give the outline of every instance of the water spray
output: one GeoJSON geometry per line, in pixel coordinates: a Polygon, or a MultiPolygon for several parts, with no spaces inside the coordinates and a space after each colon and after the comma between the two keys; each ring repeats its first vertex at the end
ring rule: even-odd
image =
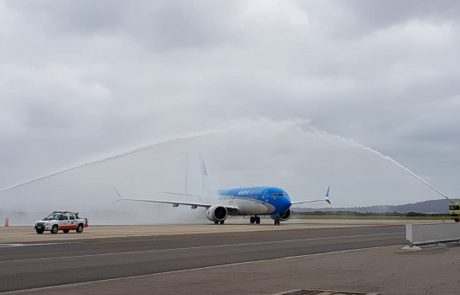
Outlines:
{"type": "Polygon", "coordinates": [[[13,189],[17,188],[37,182],[45,179],[67,173],[80,168],[97,164],[124,157],[130,155],[142,152],[156,147],[160,145],[170,143],[175,141],[191,139],[199,137],[213,134],[217,132],[225,130],[226,129],[214,129],[200,132],[190,133],[181,137],[176,137],[163,140],[140,147],[129,151],[125,152],[118,153],[104,158],[86,162],[79,164],[41,176],[25,181],[15,184],[11,186],[0,189],[0,193],[9,191],[13,189]]]}
{"type": "MultiPolygon", "coordinates": [[[[353,140],[344,138],[338,135],[334,136],[341,141],[353,146],[356,146],[372,153],[394,164],[421,182],[426,186],[450,202],[452,202],[450,198],[423,178],[408,168],[389,156],[385,155],[380,152],[369,147],[363,145],[353,140]]],[[[313,128],[312,128],[317,134],[322,135],[331,135],[326,132],[313,128]]]]}

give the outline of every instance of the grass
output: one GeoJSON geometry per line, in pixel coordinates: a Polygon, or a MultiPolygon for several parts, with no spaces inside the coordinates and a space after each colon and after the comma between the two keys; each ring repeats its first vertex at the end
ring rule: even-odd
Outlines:
{"type": "Polygon", "coordinates": [[[333,215],[334,214],[318,215],[297,214],[292,216],[297,219],[318,220],[332,220],[336,219],[353,220],[441,220],[446,219],[444,220],[449,220],[454,219],[450,216],[434,215],[412,216],[398,215],[339,215],[341,214],[333,215]]]}

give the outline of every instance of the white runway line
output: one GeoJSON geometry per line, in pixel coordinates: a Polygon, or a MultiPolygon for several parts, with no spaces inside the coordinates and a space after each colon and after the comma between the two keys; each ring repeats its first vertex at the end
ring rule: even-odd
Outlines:
{"type": "Polygon", "coordinates": [[[0,244],[0,248],[4,248],[21,247],[27,247],[40,246],[53,245],[60,244],[64,244],[62,243],[36,243],[32,244],[16,243],[3,243],[5,244],[0,244]]]}
{"type": "Polygon", "coordinates": [[[50,257],[36,258],[16,260],[5,261],[1,261],[0,264],[4,264],[36,261],[51,260],[55,260],[76,258],[97,257],[102,256],[121,255],[125,255],[147,253],[161,253],[175,251],[187,250],[206,249],[230,247],[273,244],[307,241],[331,240],[338,239],[364,237],[386,236],[399,235],[405,232],[398,232],[396,233],[383,233],[375,234],[359,235],[339,236],[335,237],[313,238],[300,239],[282,240],[277,240],[260,242],[244,243],[203,246],[188,247],[165,249],[152,250],[134,251],[115,252],[95,254],[79,255],[72,256],[50,257]]]}
{"type": "Polygon", "coordinates": [[[29,292],[41,291],[61,288],[85,286],[88,285],[101,283],[119,281],[124,280],[153,277],[163,275],[174,274],[197,271],[229,267],[236,266],[259,263],[269,261],[275,261],[284,260],[295,259],[314,256],[321,256],[331,254],[349,253],[373,249],[383,248],[389,246],[375,246],[373,247],[361,248],[357,249],[347,250],[334,251],[318,253],[300,255],[278,258],[274,258],[234,263],[224,264],[202,267],[170,271],[141,275],[129,276],[107,279],[98,280],[83,282],[50,286],[44,287],[25,289],[13,291],[1,292],[0,294],[23,294],[29,292]]]}

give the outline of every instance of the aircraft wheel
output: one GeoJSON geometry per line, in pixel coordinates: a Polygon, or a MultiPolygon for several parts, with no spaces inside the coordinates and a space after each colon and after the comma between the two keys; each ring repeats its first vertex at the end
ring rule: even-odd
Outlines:
{"type": "Polygon", "coordinates": [[[214,224],[219,224],[219,221],[214,221],[214,224]]]}
{"type": "Polygon", "coordinates": [[[225,221],[223,220],[219,222],[221,223],[219,224],[223,225],[225,221]]]}
{"type": "Polygon", "coordinates": [[[256,216],[258,217],[255,217],[255,220],[256,224],[260,224],[260,220],[261,222],[260,217],[256,216]]]}
{"type": "Polygon", "coordinates": [[[256,220],[255,221],[255,217],[251,216],[250,219],[250,224],[254,224],[256,220]]]}

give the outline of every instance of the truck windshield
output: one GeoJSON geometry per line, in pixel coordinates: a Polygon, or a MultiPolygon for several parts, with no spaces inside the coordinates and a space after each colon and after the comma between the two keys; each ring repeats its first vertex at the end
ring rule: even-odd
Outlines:
{"type": "Polygon", "coordinates": [[[53,213],[51,214],[45,218],[43,219],[46,220],[60,220],[61,218],[61,214],[57,214],[53,213]]]}

